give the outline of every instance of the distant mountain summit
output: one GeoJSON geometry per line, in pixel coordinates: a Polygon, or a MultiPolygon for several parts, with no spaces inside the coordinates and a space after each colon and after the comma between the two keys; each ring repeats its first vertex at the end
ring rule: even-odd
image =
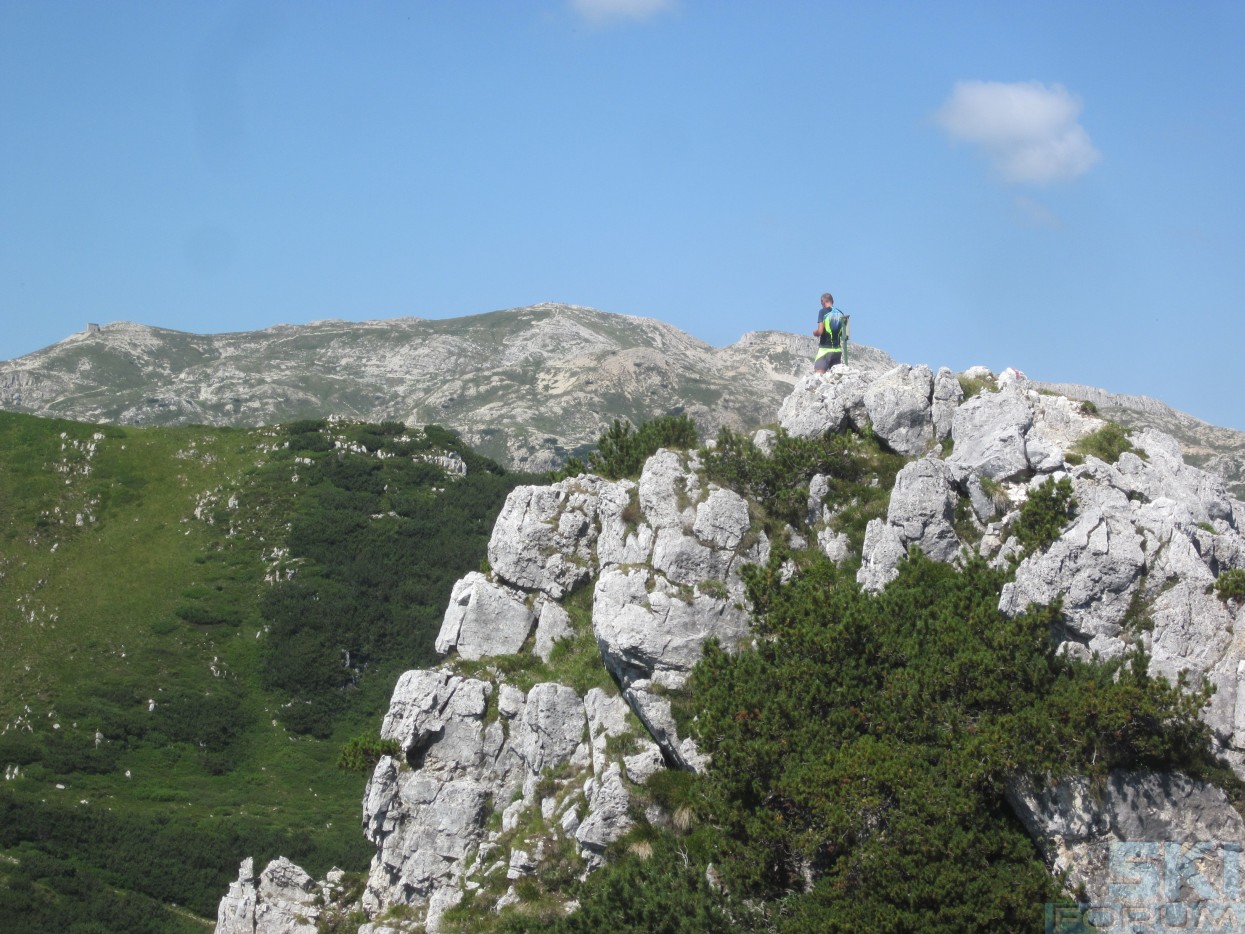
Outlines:
{"type": "MultiPolygon", "coordinates": [[[[592,443],[615,417],[638,422],[669,413],[686,412],[707,437],[724,425],[741,430],[767,422],[810,364],[815,339],[776,331],[751,332],[729,347],[715,348],[661,321],[548,302],[529,307],[443,320],[405,318],[357,323],[333,320],[247,332],[200,335],[124,322],[89,328],[41,351],[0,365],[0,409],[93,422],[138,425],[202,424],[248,426],[335,415],[368,420],[442,425],[455,429],[478,451],[516,468],[537,471],[557,466],[570,454],[592,443]]],[[[853,348],[853,363],[876,368],[894,365],[887,355],[862,345],[853,348]]]]}

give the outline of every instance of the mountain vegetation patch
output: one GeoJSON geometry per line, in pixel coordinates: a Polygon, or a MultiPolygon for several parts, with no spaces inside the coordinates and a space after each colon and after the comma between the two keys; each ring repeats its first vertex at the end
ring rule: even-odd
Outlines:
{"type": "Polygon", "coordinates": [[[432,646],[452,581],[481,562],[494,519],[509,489],[525,479],[476,454],[448,429],[314,419],[271,428],[119,428],[0,412],[0,635],[6,648],[0,677],[0,841],[0,931],[76,930],[89,917],[92,930],[126,932],[200,930],[236,872],[239,853],[290,857],[318,872],[365,869],[371,850],[356,828],[363,776],[335,767],[342,756],[353,766],[384,749],[357,740],[380,721],[395,673],[433,658],[432,646]]]}

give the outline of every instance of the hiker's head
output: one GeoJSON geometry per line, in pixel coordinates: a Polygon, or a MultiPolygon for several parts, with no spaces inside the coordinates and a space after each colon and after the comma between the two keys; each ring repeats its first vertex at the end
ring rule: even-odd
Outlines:
{"type": "Polygon", "coordinates": [[[821,302],[824,307],[829,307],[833,305],[833,296],[829,292],[821,294],[821,302]]]}

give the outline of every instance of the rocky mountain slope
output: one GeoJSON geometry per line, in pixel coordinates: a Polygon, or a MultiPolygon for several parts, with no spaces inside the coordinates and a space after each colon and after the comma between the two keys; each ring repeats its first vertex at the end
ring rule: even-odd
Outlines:
{"type": "MultiPolygon", "coordinates": [[[[755,427],[771,417],[798,377],[808,370],[815,339],[776,331],[752,332],[727,348],[714,348],[662,322],[555,303],[447,320],[407,318],[359,323],[328,321],[242,333],[199,335],[122,322],[90,329],[33,354],[0,364],[0,409],[93,422],[138,425],[198,424],[248,426],[335,415],[375,422],[437,423],[458,431],[476,450],[516,469],[538,471],[557,466],[569,454],[591,443],[616,417],[638,422],[673,412],[686,412],[710,437],[720,426],[755,427]]],[[[861,364],[883,365],[887,356],[861,344],[851,354],[861,364]]]]}
{"type": "MultiPolygon", "coordinates": [[[[1222,584],[1245,568],[1245,505],[1229,494],[1222,479],[1184,463],[1176,440],[1152,428],[1136,432],[1121,453],[1095,455],[1111,427],[1081,402],[1037,389],[1015,373],[957,375],[903,365],[884,369],[849,366],[799,380],[778,413],[783,430],[799,438],[863,431],[905,458],[882,514],[869,521],[859,553],[840,521],[856,504],[835,500],[825,475],[799,481],[806,520],[776,531],[741,494],[709,480],[700,453],[659,451],[636,481],[586,476],[514,490],[493,529],[487,569],[466,575],[453,590],[437,645],[447,660],[435,669],[408,671],[398,682],[381,733],[392,746],[375,768],[363,802],[363,827],[377,852],[362,892],[348,890],[339,874],[317,881],[282,859],[257,874],[249,859],[219,909],[218,934],[315,930],[316,922],[363,912],[362,934],[442,929],[446,912],[465,898],[493,912],[520,900],[524,881],[569,861],[590,872],[638,819],[659,826],[676,822],[643,789],[666,770],[703,770],[706,760],[672,708],[710,636],[728,649],[754,644],[740,570],[747,563],[764,563],[774,547],[817,547],[833,560],[854,567],[864,591],[884,590],[913,548],[942,563],[975,555],[1014,572],[997,605],[1007,617],[1063,598],[1059,650],[1074,656],[1120,657],[1137,640],[1147,649],[1151,674],[1208,681],[1217,689],[1204,714],[1219,751],[1239,774],[1245,774],[1245,608],[1222,584]],[[1025,503],[1048,494],[1054,480],[1066,485],[1077,508],[1039,547],[1024,544],[1025,503]],[[597,651],[610,677],[594,682],[583,677],[584,647],[597,651]]],[[[1118,845],[1162,841],[1225,865],[1245,842],[1245,823],[1221,790],[1187,776],[1135,770],[1112,772],[1104,788],[1075,777],[1050,785],[1021,776],[1008,789],[1008,801],[1055,870],[1086,898],[1107,898],[1118,845]]],[[[773,448],[775,433],[760,430],[753,441],[762,450],[773,448]]]]}

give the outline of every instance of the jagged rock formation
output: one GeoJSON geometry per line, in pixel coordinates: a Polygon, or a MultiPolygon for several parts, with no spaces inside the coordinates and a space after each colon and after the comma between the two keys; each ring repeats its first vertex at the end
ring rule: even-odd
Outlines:
{"type": "Polygon", "coordinates": [[[315,934],[317,921],[324,905],[337,899],[340,894],[341,872],[333,871],[323,882],[316,882],[304,870],[283,858],[274,859],[257,877],[254,872],[253,861],[249,858],[242,861],[238,878],[220,903],[216,931],[220,934],[254,934],[256,930],[284,934],[315,934]]]}
{"type": "MultiPolygon", "coordinates": [[[[810,368],[815,339],[777,331],[751,332],[729,347],[714,348],[663,322],[550,303],[444,321],[407,318],[357,323],[326,321],[240,333],[197,335],[123,322],[76,334],[44,350],[0,364],[0,409],[93,422],[144,425],[200,424],[250,426],[333,415],[376,422],[437,423],[457,430],[476,450],[514,468],[539,471],[558,466],[568,454],[593,442],[615,417],[637,422],[684,410],[709,437],[723,426],[747,430],[768,421],[797,378],[810,368]]],[[[887,361],[885,353],[853,345],[853,361],[887,361]]]]}
{"type": "MultiPolygon", "coordinates": [[[[654,824],[672,819],[645,801],[641,783],[660,768],[704,768],[705,758],[679,727],[670,705],[710,635],[729,648],[751,640],[739,568],[767,559],[771,544],[738,494],[708,482],[696,455],[658,451],[636,482],[587,476],[513,491],[497,522],[489,548],[489,571],[469,574],[454,589],[436,647],[451,657],[441,668],[403,675],[381,732],[403,751],[380,761],[366,790],[363,825],[378,849],[360,905],[374,919],[396,905],[414,912],[403,923],[375,921],[361,931],[437,930],[440,915],[470,890],[487,895],[499,908],[516,898],[512,883],[548,864],[552,854],[574,852],[589,870],[629,826],[631,807],[646,806],[654,824]],[[581,693],[557,665],[562,645],[597,650],[611,678],[581,693]],[[549,680],[521,684],[488,659],[532,650],[548,661],[549,680]]],[[[1245,567],[1245,505],[1229,496],[1223,481],[1183,462],[1175,440],[1151,429],[1132,436],[1133,449],[1110,464],[1077,448],[1106,425],[1093,411],[1066,397],[1040,393],[1019,374],[978,372],[964,383],[951,371],[865,363],[801,379],[780,408],[782,428],[805,437],[849,429],[873,432],[886,446],[911,458],[897,476],[885,517],[869,522],[857,580],[870,591],[887,586],[910,547],[947,562],[974,551],[1016,569],[999,602],[1003,613],[1063,598],[1062,651],[1113,657],[1141,640],[1155,674],[1205,676],[1218,689],[1205,717],[1227,761],[1245,775],[1245,656],[1240,638],[1243,607],[1218,599],[1211,586],[1224,569],[1245,567]],[[1035,549],[1023,546],[1014,531],[1024,502],[1047,479],[1068,479],[1078,510],[1052,543],[1035,549]],[[988,389],[965,399],[964,386],[985,383],[988,389]]],[[[1101,797],[1076,778],[1051,786],[1021,778],[1008,797],[1052,865],[1096,896],[1107,884],[1111,846],[1124,841],[1216,839],[1229,848],[1245,843],[1243,823],[1221,792],[1179,776],[1117,772],[1101,797]]],[[[838,504],[827,502],[825,477],[809,483],[808,528],[788,532],[842,561],[849,545],[831,526],[838,504]]],[[[257,931],[279,930],[260,922],[265,893],[241,880],[227,900],[231,919],[250,913],[257,931]]],[[[772,443],[772,432],[757,432],[757,445],[772,443]]]]}

